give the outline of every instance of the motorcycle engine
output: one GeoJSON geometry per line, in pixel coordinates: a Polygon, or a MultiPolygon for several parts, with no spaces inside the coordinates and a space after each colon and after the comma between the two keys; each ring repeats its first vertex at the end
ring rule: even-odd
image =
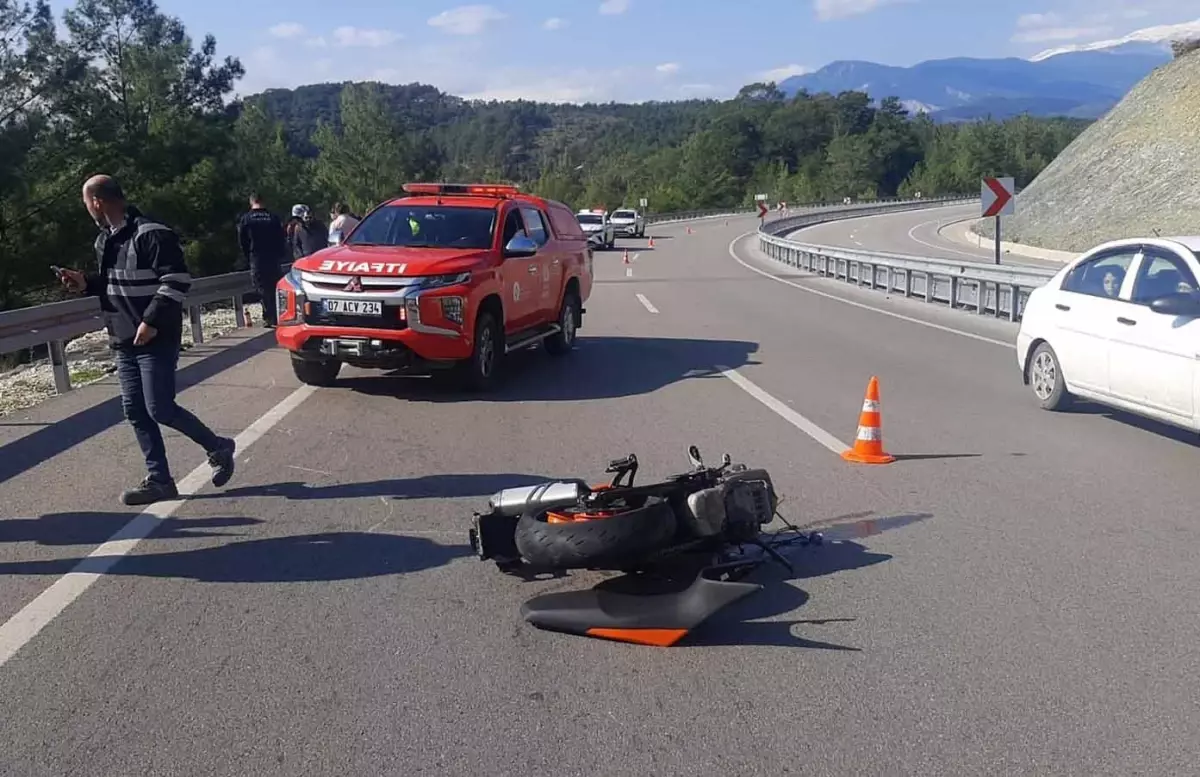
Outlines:
{"type": "Polygon", "coordinates": [[[750,542],[757,539],[763,527],[774,519],[778,501],[770,476],[764,470],[754,470],[740,473],[724,484],[725,528],[726,536],[733,542],[750,542]]]}
{"type": "Polygon", "coordinates": [[[719,485],[694,492],[687,497],[687,524],[693,533],[701,537],[709,537],[722,534],[730,541],[736,543],[750,542],[757,538],[762,527],[773,520],[778,501],[770,476],[765,470],[742,470],[730,476],[719,485]]]}

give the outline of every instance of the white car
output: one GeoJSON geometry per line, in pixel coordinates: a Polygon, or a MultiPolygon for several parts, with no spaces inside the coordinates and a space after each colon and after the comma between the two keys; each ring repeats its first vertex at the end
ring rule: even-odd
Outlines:
{"type": "Polygon", "coordinates": [[[616,235],[641,238],[645,233],[645,219],[636,209],[623,208],[612,212],[611,220],[616,235]]]}
{"type": "Polygon", "coordinates": [[[602,210],[581,210],[575,215],[590,244],[596,247],[609,249],[615,245],[615,231],[613,225],[606,212],[602,210]]]}
{"type": "Polygon", "coordinates": [[[1017,338],[1017,359],[1025,384],[1030,386],[1042,408],[1052,411],[1066,407],[1075,396],[1187,429],[1200,430],[1200,236],[1122,239],[1097,246],[1065,266],[1048,283],[1030,293],[1017,338]]]}

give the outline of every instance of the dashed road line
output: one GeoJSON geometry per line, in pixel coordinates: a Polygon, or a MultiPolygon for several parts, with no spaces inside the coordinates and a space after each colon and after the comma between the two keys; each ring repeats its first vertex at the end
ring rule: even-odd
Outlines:
{"type": "Polygon", "coordinates": [[[728,379],[756,400],[839,457],[848,447],[837,438],[754,383],[734,369],[723,366],[717,366],[718,370],[728,379]]]}
{"type": "Polygon", "coordinates": [[[655,314],[659,312],[649,300],[642,294],[639,293],[635,295],[641,303],[650,313],[655,314]]]}

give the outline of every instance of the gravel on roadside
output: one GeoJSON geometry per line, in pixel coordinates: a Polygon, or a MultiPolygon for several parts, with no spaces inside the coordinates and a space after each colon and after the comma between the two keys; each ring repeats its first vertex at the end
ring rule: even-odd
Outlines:
{"type": "MultiPolygon", "coordinates": [[[[52,368],[48,359],[42,359],[0,374],[0,417],[34,406],[56,395],[52,368]]],[[[66,348],[72,386],[77,387],[102,380],[116,370],[108,345],[106,333],[102,330],[73,339],[66,348]]],[[[236,330],[235,311],[230,307],[202,312],[202,324],[205,341],[212,340],[236,330]]],[[[246,315],[254,325],[261,321],[261,303],[245,304],[246,315]]],[[[185,320],[183,339],[184,350],[194,345],[191,329],[185,320]]]]}

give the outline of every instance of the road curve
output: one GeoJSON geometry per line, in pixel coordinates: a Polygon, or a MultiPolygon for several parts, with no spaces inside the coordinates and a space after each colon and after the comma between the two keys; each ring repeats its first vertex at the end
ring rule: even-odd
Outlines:
{"type": "MultiPolygon", "coordinates": [[[[598,281],[576,354],[562,361],[522,353],[504,389],[486,400],[449,396],[418,382],[352,371],[339,387],[317,390],[267,428],[243,451],[236,480],[223,492],[204,488],[135,548],[108,545],[87,566],[97,577],[0,667],[1,731],[1,775],[122,774],[184,775],[635,774],[1182,774],[1200,757],[1198,580],[1194,562],[1197,447],[1184,435],[1103,411],[1045,414],[1019,380],[1008,322],[955,313],[797,273],[758,254],[749,217],[653,228],[655,248],[633,240],[628,267],[617,251],[597,254],[598,281]],[[725,612],[679,648],[650,649],[539,632],[521,622],[518,605],[534,593],[582,586],[584,578],[521,583],[470,557],[465,524],[493,490],[548,476],[599,476],[606,460],[634,451],[649,478],[679,470],[692,445],[772,470],[794,522],[831,527],[827,547],[794,551],[796,578],[763,572],[766,591],[725,612]],[[833,451],[853,438],[866,383],[880,377],[885,446],[901,460],[882,468],[847,465],[833,451]]],[[[64,576],[132,518],[114,496],[139,470],[138,453],[106,383],[0,422],[0,633],[15,634],[85,578],[64,576]]],[[[183,402],[227,433],[240,433],[295,395],[287,359],[265,336],[242,336],[182,368],[183,402]]],[[[169,443],[181,476],[200,459],[174,434],[169,443]]]]}
{"type": "MultiPolygon", "coordinates": [[[[995,258],[994,245],[984,238],[979,246],[953,240],[941,233],[949,225],[979,218],[979,203],[968,204],[909,211],[832,222],[801,230],[791,236],[806,242],[862,250],[886,251],[959,261],[971,261],[992,264],[995,258]]],[[[1001,257],[1001,264],[1057,269],[1062,267],[1062,263],[1006,252],[1001,257]]]]}

